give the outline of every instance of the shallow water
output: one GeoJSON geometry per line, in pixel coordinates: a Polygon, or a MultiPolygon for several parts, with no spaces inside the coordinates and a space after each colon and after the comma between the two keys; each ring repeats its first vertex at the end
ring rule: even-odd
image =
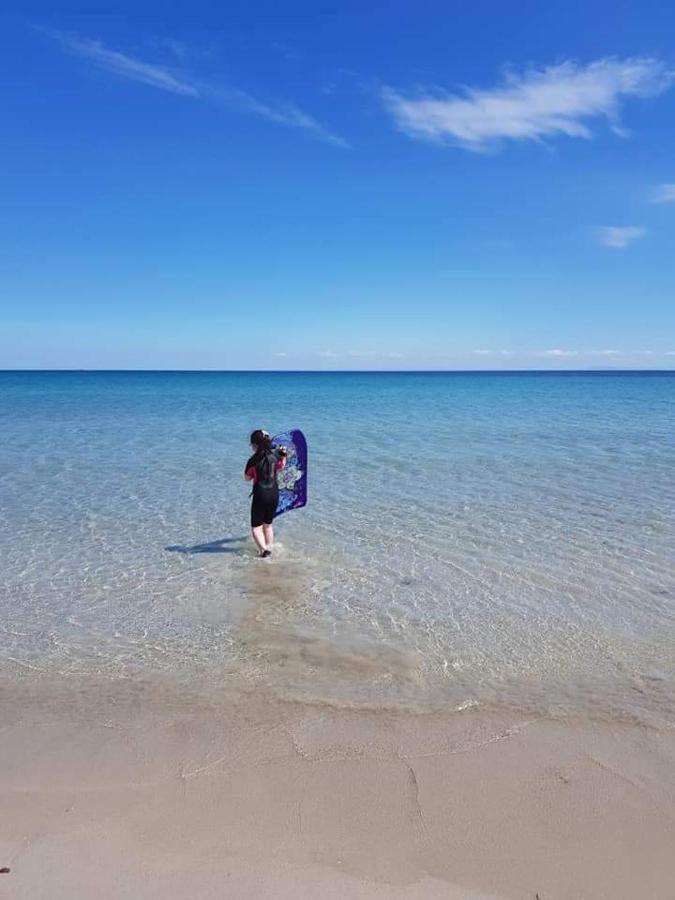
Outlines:
{"type": "Polygon", "coordinates": [[[0,659],[6,674],[163,674],[220,686],[232,673],[264,681],[286,696],[341,705],[509,706],[537,714],[627,716],[664,726],[675,722],[675,373],[500,374],[0,373],[0,659]],[[242,478],[249,432],[260,425],[274,431],[301,426],[310,442],[310,505],[279,520],[280,549],[272,563],[255,560],[247,540],[248,490],[242,478]]]}

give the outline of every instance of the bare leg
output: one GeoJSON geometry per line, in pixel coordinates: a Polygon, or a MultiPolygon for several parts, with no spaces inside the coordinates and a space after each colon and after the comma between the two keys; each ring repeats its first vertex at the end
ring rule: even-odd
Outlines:
{"type": "Polygon", "coordinates": [[[267,549],[271,551],[273,549],[274,541],[274,532],[272,524],[264,524],[263,526],[264,538],[267,549]]]}
{"type": "Polygon", "coordinates": [[[258,526],[251,529],[252,538],[261,554],[267,549],[263,528],[263,526],[258,526]]]}

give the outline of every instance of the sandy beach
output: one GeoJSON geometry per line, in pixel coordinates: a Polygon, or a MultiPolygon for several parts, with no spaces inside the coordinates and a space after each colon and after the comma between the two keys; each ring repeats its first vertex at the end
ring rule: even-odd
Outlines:
{"type": "Polygon", "coordinates": [[[0,879],[2,900],[58,900],[75,897],[118,898],[417,898],[670,898],[675,884],[675,734],[632,724],[524,720],[467,712],[362,711],[280,701],[260,687],[233,682],[219,697],[150,682],[26,681],[5,691],[2,700],[0,864],[12,870],[0,879]]]}

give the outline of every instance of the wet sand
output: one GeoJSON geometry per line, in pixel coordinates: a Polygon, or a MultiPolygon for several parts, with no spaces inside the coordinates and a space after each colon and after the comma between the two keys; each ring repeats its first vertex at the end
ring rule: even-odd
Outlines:
{"type": "Polygon", "coordinates": [[[0,865],[12,869],[0,878],[1,900],[160,898],[449,898],[613,898],[667,898],[675,896],[675,733],[628,723],[515,719],[513,715],[392,710],[362,711],[282,701],[259,686],[235,679],[217,694],[125,680],[105,683],[72,678],[65,681],[27,680],[3,690],[0,732],[0,865]]]}

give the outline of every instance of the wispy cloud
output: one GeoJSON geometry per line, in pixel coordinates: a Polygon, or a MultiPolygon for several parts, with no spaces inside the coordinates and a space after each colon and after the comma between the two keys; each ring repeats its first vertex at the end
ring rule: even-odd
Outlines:
{"type": "MultiPolygon", "coordinates": [[[[240,89],[201,80],[175,68],[143,61],[118,51],[106,48],[100,41],[77,37],[58,31],[41,29],[60,44],[66,52],[82,58],[97,68],[125,79],[141,83],[173,94],[215,102],[232,109],[261,117],[275,124],[299,129],[322,141],[345,148],[349,147],[348,142],[328,130],[315,119],[292,103],[282,102],[264,102],[240,89]]],[[[184,45],[180,44],[182,51],[185,57],[184,45]]]]}
{"type": "Polygon", "coordinates": [[[502,83],[490,89],[466,87],[456,94],[437,89],[406,95],[389,87],[383,89],[382,98],[398,128],[413,138],[453,143],[474,151],[483,151],[504,140],[538,140],[563,135],[568,137],[587,138],[591,136],[590,121],[604,117],[617,133],[623,134],[618,119],[621,102],[624,98],[656,96],[675,84],[675,71],[653,57],[624,59],[604,58],[584,66],[570,61],[540,69],[530,69],[523,73],[509,72],[502,83]]]}
{"type": "Polygon", "coordinates": [[[646,228],[639,226],[597,226],[594,230],[594,234],[597,241],[603,246],[614,249],[624,249],[632,243],[644,237],[646,233],[646,228]]]}
{"type": "Polygon", "coordinates": [[[562,358],[573,357],[579,355],[579,351],[575,350],[558,348],[554,348],[541,351],[539,351],[534,355],[547,358],[562,358]]]}
{"type": "Polygon", "coordinates": [[[96,67],[113,73],[123,78],[135,81],[172,93],[185,96],[199,97],[200,93],[196,85],[181,79],[172,74],[167,67],[142,62],[117,51],[105,48],[100,41],[76,38],[59,32],[50,31],[50,35],[58,40],[62,47],[73,54],[86,59],[96,67]]]}
{"type": "Polygon", "coordinates": [[[664,183],[656,187],[652,193],[651,198],[652,202],[656,204],[660,204],[675,203],[675,183],[664,183]]]}
{"type": "Polygon", "coordinates": [[[544,349],[510,350],[476,349],[471,352],[475,355],[494,358],[509,356],[524,360],[530,359],[567,360],[590,361],[595,358],[618,361],[622,361],[645,357],[651,357],[675,355],[675,351],[666,351],[660,352],[653,349],[632,349],[627,350],[611,349],[583,349],[557,348],[544,349]]]}
{"type": "Polygon", "coordinates": [[[285,102],[278,102],[274,105],[262,102],[244,91],[234,88],[202,85],[203,96],[213,99],[233,109],[259,116],[279,125],[298,128],[305,131],[320,140],[348,150],[351,146],[346,140],[329,131],[311,116],[305,113],[294,104],[285,102]]]}

